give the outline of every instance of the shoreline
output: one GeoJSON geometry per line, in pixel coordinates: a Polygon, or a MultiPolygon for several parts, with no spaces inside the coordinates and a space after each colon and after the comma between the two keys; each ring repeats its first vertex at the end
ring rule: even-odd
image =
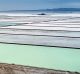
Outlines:
{"type": "Polygon", "coordinates": [[[20,73],[21,74],[25,74],[29,73],[30,74],[34,73],[39,74],[46,74],[44,73],[49,74],[55,74],[53,73],[60,74],[80,74],[79,72],[73,72],[69,71],[57,70],[44,68],[35,67],[29,66],[17,65],[13,64],[1,63],[0,64],[0,73],[3,74],[3,73],[6,74],[6,73],[11,74],[15,74],[20,73]]]}

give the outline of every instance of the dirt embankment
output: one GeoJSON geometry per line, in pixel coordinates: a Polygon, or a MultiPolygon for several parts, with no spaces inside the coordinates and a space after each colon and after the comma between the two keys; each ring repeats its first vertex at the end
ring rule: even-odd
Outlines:
{"type": "Polygon", "coordinates": [[[34,67],[28,66],[24,66],[20,65],[10,64],[0,63],[0,74],[80,74],[80,73],[76,72],[65,71],[57,70],[50,69],[42,68],[34,67]]]}

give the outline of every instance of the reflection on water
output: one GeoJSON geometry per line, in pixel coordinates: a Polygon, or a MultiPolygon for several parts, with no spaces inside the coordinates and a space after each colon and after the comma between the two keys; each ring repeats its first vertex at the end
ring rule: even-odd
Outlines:
{"type": "Polygon", "coordinates": [[[7,63],[12,63],[26,65],[40,67],[42,67],[54,69],[66,70],[75,71],[79,71],[80,73],[80,50],[78,49],[61,48],[51,47],[34,46],[25,45],[21,45],[7,44],[0,44],[0,62],[7,63]]]}

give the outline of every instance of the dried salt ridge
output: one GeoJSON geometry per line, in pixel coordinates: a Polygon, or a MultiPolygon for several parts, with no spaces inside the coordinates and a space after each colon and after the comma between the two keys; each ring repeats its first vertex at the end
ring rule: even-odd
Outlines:
{"type": "Polygon", "coordinates": [[[24,66],[20,65],[10,64],[0,63],[0,74],[80,74],[80,73],[76,72],[64,71],[60,70],[56,70],[43,68],[34,67],[28,66],[24,66]]]}
{"type": "Polygon", "coordinates": [[[64,47],[76,48],[80,48],[80,14],[75,15],[67,14],[62,15],[60,14],[61,15],[57,15],[49,16],[51,15],[39,16],[9,16],[7,17],[6,15],[6,19],[4,18],[0,18],[0,21],[7,22],[13,22],[17,24],[19,25],[13,26],[0,27],[0,42],[5,43],[9,43],[24,44],[38,45],[49,46],[64,47]]]}

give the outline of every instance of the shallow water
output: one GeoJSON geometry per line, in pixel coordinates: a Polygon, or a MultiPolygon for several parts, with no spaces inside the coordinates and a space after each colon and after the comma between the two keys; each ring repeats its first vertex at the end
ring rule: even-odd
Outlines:
{"type": "Polygon", "coordinates": [[[74,71],[79,71],[80,73],[80,50],[78,49],[61,48],[53,47],[48,47],[38,46],[22,45],[8,44],[4,44],[0,43],[0,62],[5,63],[11,63],[25,65],[32,66],[41,67],[55,69],[65,70],[74,71]]]}
{"type": "Polygon", "coordinates": [[[6,22],[0,22],[0,27],[10,26],[14,26],[18,24],[6,22]]]}

